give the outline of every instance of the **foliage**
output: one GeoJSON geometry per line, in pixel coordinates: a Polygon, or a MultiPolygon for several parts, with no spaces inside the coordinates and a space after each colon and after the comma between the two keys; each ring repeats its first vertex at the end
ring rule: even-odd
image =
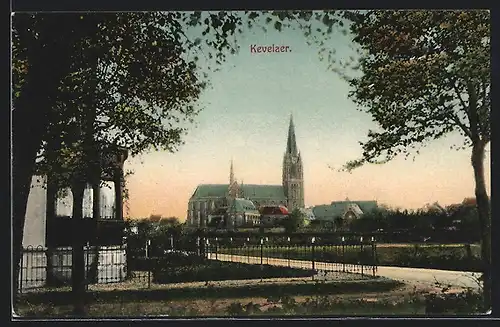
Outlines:
{"type": "Polygon", "coordinates": [[[305,221],[307,218],[305,214],[301,211],[299,209],[295,209],[287,216],[289,217],[284,218],[282,224],[284,226],[286,234],[287,233],[292,233],[305,226],[305,221]]]}
{"type": "Polygon", "coordinates": [[[491,139],[491,99],[490,12],[486,10],[454,11],[431,10],[425,11],[413,11],[394,10],[357,12],[350,27],[355,41],[363,51],[360,61],[362,75],[351,79],[350,86],[354,89],[349,95],[358,105],[369,113],[378,126],[378,130],[368,132],[368,141],[361,143],[363,151],[361,158],[347,163],[343,169],[350,171],[366,163],[386,163],[399,154],[419,153],[419,147],[451,133],[459,133],[463,138],[463,142],[454,146],[459,149],[471,148],[471,159],[475,182],[475,190],[483,255],[485,280],[485,304],[491,306],[491,214],[484,173],[485,150],[491,139]]]}
{"type": "MultiPolygon", "coordinates": [[[[474,205],[456,204],[443,208],[437,205],[429,206],[417,210],[383,209],[379,209],[366,213],[358,219],[352,220],[348,226],[348,230],[355,232],[371,232],[382,231],[386,233],[384,241],[398,241],[388,238],[391,232],[405,232],[405,235],[412,235],[411,241],[422,241],[429,239],[434,242],[440,242],[453,241],[449,237],[454,235],[461,238],[460,242],[477,242],[479,239],[479,231],[477,211],[474,205]]],[[[399,241],[410,241],[409,239],[399,241]]]]}
{"type": "Polygon", "coordinates": [[[480,137],[481,142],[488,143],[490,138],[490,19],[488,11],[368,11],[357,16],[357,20],[351,24],[354,41],[362,47],[363,53],[360,62],[363,76],[351,79],[350,83],[353,90],[349,96],[370,114],[379,125],[381,131],[369,131],[369,139],[363,146],[363,159],[348,164],[346,168],[351,169],[365,162],[386,162],[399,153],[408,153],[408,149],[453,131],[462,133],[466,147],[479,140],[474,135],[480,137]]]}
{"type": "Polygon", "coordinates": [[[148,219],[130,220],[126,222],[125,234],[127,238],[128,253],[132,256],[143,256],[145,253],[146,244],[149,240],[150,245],[149,246],[150,255],[156,255],[172,249],[172,243],[174,243],[174,248],[179,245],[179,240],[183,236],[185,225],[180,223],[179,219],[176,217],[170,217],[165,219],[160,219],[157,223],[148,219]]]}
{"type": "Polygon", "coordinates": [[[462,271],[482,271],[483,269],[481,259],[479,256],[469,255],[468,254],[464,247],[447,248],[431,247],[420,247],[416,245],[413,249],[407,248],[398,250],[394,253],[393,262],[387,261],[388,257],[384,257],[383,252],[379,257],[380,265],[394,265],[406,267],[416,267],[432,269],[444,269],[462,271]]]}
{"type": "MultiPolygon", "coordinates": [[[[314,260],[320,262],[330,262],[352,264],[364,264],[370,266],[374,264],[382,266],[391,266],[440,269],[463,271],[473,271],[477,272],[482,271],[483,267],[480,255],[480,249],[476,246],[472,250],[468,250],[466,245],[453,245],[449,246],[443,245],[413,244],[376,247],[375,252],[371,245],[368,244],[364,246],[362,252],[359,246],[354,247],[346,246],[342,249],[342,246],[323,246],[319,245],[315,247],[314,260]]],[[[286,246],[277,247],[273,246],[267,246],[263,248],[263,256],[268,257],[297,260],[312,260],[312,252],[311,247],[306,247],[294,246],[290,247],[286,246]]],[[[255,247],[248,249],[232,249],[231,253],[238,255],[260,256],[260,248],[255,247]]],[[[221,251],[224,253],[229,253],[229,251],[221,251]]]]}
{"type": "Polygon", "coordinates": [[[426,296],[425,299],[425,313],[428,314],[480,314],[485,312],[483,300],[483,296],[469,289],[458,293],[445,293],[437,294],[433,293],[426,296]]]}
{"type": "MultiPolygon", "coordinates": [[[[235,44],[229,39],[237,31],[241,33],[242,19],[233,13],[197,12],[87,13],[42,14],[37,12],[13,15],[12,41],[13,90],[14,196],[14,243],[15,279],[18,274],[25,216],[32,172],[50,175],[53,186],[58,188],[73,187],[74,209],[81,205],[84,184],[89,181],[96,188],[100,177],[100,158],[105,145],[125,147],[134,155],[153,148],[174,152],[182,142],[182,137],[197,111],[193,105],[206,83],[206,72],[202,78],[197,65],[200,53],[205,56],[208,69],[223,62],[227,52],[235,53],[235,44]],[[189,33],[188,28],[194,29],[195,33],[189,33]],[[30,117],[31,122],[26,123],[26,117],[30,117]]],[[[290,15],[285,12],[273,12],[265,20],[280,31],[283,24],[275,19],[299,17],[308,20],[312,14],[297,11],[290,15]]],[[[326,13],[317,15],[330,29],[334,22],[326,13]]],[[[248,17],[248,28],[259,14],[255,12],[245,12],[248,17]]],[[[124,187],[124,197],[128,199],[128,190],[124,187]]]]}

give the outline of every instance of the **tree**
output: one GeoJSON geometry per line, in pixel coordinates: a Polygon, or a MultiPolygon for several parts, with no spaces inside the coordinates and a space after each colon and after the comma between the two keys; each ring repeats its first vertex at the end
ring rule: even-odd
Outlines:
{"type": "Polygon", "coordinates": [[[160,220],[160,224],[162,224],[168,226],[176,226],[181,225],[180,219],[177,217],[171,216],[173,217],[162,217],[160,220]]]}
{"type": "Polygon", "coordinates": [[[325,34],[330,33],[336,21],[334,12],[315,13],[302,11],[288,12],[273,11],[260,14],[256,12],[235,13],[213,12],[126,13],[116,14],[15,14],[13,20],[13,118],[12,122],[14,205],[13,216],[14,274],[16,281],[18,276],[26,208],[31,178],[34,172],[37,154],[42,150],[45,170],[55,177],[66,171],[60,185],[48,185],[48,195],[59,186],[71,184],[72,192],[76,195],[74,209],[78,207],[85,182],[89,182],[97,190],[98,162],[102,140],[110,140],[113,145],[128,146],[133,155],[150,148],[165,148],[170,152],[180,143],[185,128],[172,128],[180,119],[175,116],[168,122],[166,111],[162,109],[175,107],[182,115],[195,116],[195,111],[188,101],[196,99],[204,81],[194,73],[199,58],[203,56],[209,71],[223,62],[227,53],[235,53],[239,47],[230,37],[242,32],[243,24],[252,29],[252,21],[262,20],[256,26],[268,25],[278,30],[289,27],[291,22],[298,22],[305,35],[311,34],[314,19],[329,27],[325,34]],[[60,140],[52,142],[57,129],[63,127],[70,121],[68,136],[73,133],[72,142],[60,140]],[[181,83],[170,81],[164,91],[165,83],[157,83],[159,75],[169,75],[181,83]],[[67,156],[75,155],[70,164],[57,155],[65,150],[67,156]],[[168,132],[162,127],[165,122],[170,128],[168,132]],[[139,52],[129,50],[135,46],[139,52]],[[164,61],[156,65],[158,58],[164,61]]]}
{"type": "Polygon", "coordinates": [[[379,130],[368,132],[368,141],[361,143],[363,150],[362,158],[347,163],[344,168],[349,171],[366,163],[386,163],[399,154],[418,154],[418,147],[452,132],[459,132],[465,141],[457,148],[471,148],[471,160],[475,182],[475,190],[481,233],[485,306],[489,309],[491,302],[491,246],[490,209],[484,175],[484,159],[485,149],[490,140],[490,15],[488,11],[471,11],[369,11],[353,15],[351,30],[355,41],[361,48],[360,68],[363,75],[351,78],[350,84],[353,89],[349,96],[361,107],[365,108],[379,126],[379,130]]]}
{"type": "Polygon", "coordinates": [[[305,225],[305,219],[307,218],[305,214],[301,211],[298,209],[294,209],[289,215],[288,217],[284,218],[283,223],[284,229],[285,227],[285,232],[290,233],[296,232],[299,229],[305,225]]]}
{"type": "MultiPolygon", "coordinates": [[[[192,103],[198,96],[204,84],[195,72],[195,60],[185,60],[184,49],[200,49],[202,44],[211,47],[219,62],[231,45],[226,39],[228,33],[215,33],[212,38],[190,40],[185,35],[182,24],[193,25],[193,15],[177,13],[125,13],[121,14],[20,14],[13,17],[14,111],[13,115],[14,189],[14,274],[17,281],[27,199],[37,152],[42,152],[44,162],[37,168],[53,177],[60,176],[63,170],[67,173],[60,182],[72,186],[76,216],[85,182],[94,182],[99,173],[97,169],[98,145],[110,140],[112,144],[127,146],[134,155],[152,147],[174,151],[186,129],[174,127],[186,117],[190,120],[195,113],[192,103]],[[65,126],[60,142],[52,142],[57,128],[65,126]],[[60,156],[66,150],[67,157],[60,156]],[[33,118],[26,122],[25,117],[33,118]]],[[[228,26],[233,18],[222,16],[216,21],[207,21],[207,28],[223,22],[222,29],[228,26]]],[[[202,16],[194,15],[195,24],[202,16]]]]}
{"type": "Polygon", "coordinates": [[[465,198],[462,203],[457,204],[453,204],[447,207],[447,214],[450,221],[458,221],[458,227],[460,231],[466,232],[469,242],[474,242],[480,239],[480,235],[478,214],[477,207],[475,199],[465,198]]]}
{"type": "Polygon", "coordinates": [[[151,214],[149,218],[149,221],[154,222],[159,222],[162,218],[162,216],[160,215],[155,214],[151,214]]]}
{"type": "MultiPolygon", "coordinates": [[[[84,35],[74,42],[79,50],[72,53],[71,73],[63,78],[52,106],[57,109],[58,117],[47,124],[46,139],[42,146],[42,160],[39,166],[45,168],[42,172],[52,180],[58,178],[58,186],[70,186],[73,196],[73,220],[75,231],[79,229],[84,189],[89,182],[95,190],[99,189],[101,171],[109,167],[101,167],[100,163],[105,147],[125,147],[133,153],[139,153],[152,147],[172,151],[181,143],[181,135],[185,131],[174,124],[190,119],[195,113],[192,103],[198,96],[203,87],[194,71],[194,65],[182,58],[183,48],[175,33],[169,33],[163,29],[157,14],[127,14],[121,15],[97,14],[83,15],[75,14],[80,21],[88,21],[84,35]],[[51,145],[54,139],[49,136],[58,138],[60,147],[56,151],[51,145]],[[52,131],[63,125],[63,135],[58,136],[52,131]],[[57,155],[48,156],[51,152],[57,155]]],[[[83,312],[84,273],[83,238],[75,236],[73,247],[73,290],[76,298],[75,311],[83,312]]]]}
{"type": "MultiPolygon", "coordinates": [[[[165,54],[172,42],[158,42],[167,39],[181,45],[186,50],[184,58],[189,57],[189,68],[195,68],[201,57],[207,65],[203,75],[206,81],[208,71],[217,70],[217,66],[223,62],[227,54],[235,54],[239,47],[234,36],[246,28],[261,27],[265,29],[267,25],[279,30],[299,21],[305,35],[311,34],[313,19],[319,20],[331,30],[334,23],[334,12],[314,13],[310,11],[234,12],[196,12],[96,14],[15,14],[12,19],[13,113],[12,123],[14,208],[13,212],[14,276],[18,276],[24,220],[30,184],[36,158],[51,123],[58,122],[61,116],[57,114],[56,98],[62,84],[69,82],[76,89],[82,81],[88,85],[99,85],[99,79],[106,81],[107,88],[101,89],[99,103],[108,105],[103,99],[111,99],[103,96],[117,90],[131,100],[138,85],[144,88],[141,78],[148,78],[159,70],[146,69],[145,65],[151,67],[151,59],[141,62],[128,51],[131,40],[150,42],[148,48],[152,54],[165,54]],[[135,59],[127,75],[128,83],[121,83],[116,73],[112,79],[107,73],[99,75],[92,67],[109,68],[105,63],[111,63],[118,54],[118,59],[135,59]],[[89,59],[89,53],[79,56],[81,50],[96,50],[99,55],[91,54],[88,69],[77,72],[74,63],[85,64],[84,58],[89,59]],[[163,35],[157,32],[160,28],[164,31],[163,35]],[[144,35],[143,40],[136,37],[144,35]]],[[[137,118],[138,112],[122,105],[120,115],[115,116],[115,122],[132,123],[137,118]]],[[[151,91],[157,91],[163,84],[149,85],[151,91]]],[[[125,138],[122,134],[116,133],[117,141],[125,138]]],[[[115,73],[119,67],[119,60],[114,62],[115,73]]],[[[45,155],[52,145],[48,142],[45,155]]],[[[133,130],[137,126],[131,125],[128,130],[133,130]]],[[[146,148],[149,142],[145,141],[142,145],[146,148]]],[[[90,113],[87,122],[92,121],[90,113]]],[[[123,98],[113,98],[119,102],[123,98]]],[[[144,120],[139,120],[140,124],[145,124],[144,120]]],[[[151,118],[145,123],[152,123],[151,118]]]]}

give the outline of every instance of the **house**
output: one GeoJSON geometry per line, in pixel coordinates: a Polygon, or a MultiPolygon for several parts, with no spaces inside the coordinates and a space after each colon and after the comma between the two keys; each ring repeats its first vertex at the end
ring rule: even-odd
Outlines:
{"type": "Polygon", "coordinates": [[[328,221],[334,223],[336,219],[340,219],[344,222],[359,218],[364,214],[372,211],[378,208],[377,201],[352,201],[347,199],[344,201],[334,201],[329,204],[313,206],[312,208],[312,212],[316,220],[324,221],[328,221]]]}
{"type": "Polygon", "coordinates": [[[289,212],[287,208],[285,206],[279,205],[275,205],[277,206],[263,206],[259,208],[259,211],[261,215],[261,224],[263,225],[270,226],[275,225],[283,219],[284,219],[289,216],[289,212]]]}

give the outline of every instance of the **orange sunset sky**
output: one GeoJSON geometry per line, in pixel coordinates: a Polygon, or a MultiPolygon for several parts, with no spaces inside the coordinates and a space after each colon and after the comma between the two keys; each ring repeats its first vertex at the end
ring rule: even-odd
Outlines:
{"type": "MultiPolygon", "coordinates": [[[[462,143],[461,135],[453,134],[429,144],[413,159],[398,158],[388,164],[366,166],[350,173],[342,173],[328,167],[340,168],[344,163],[361,156],[361,148],[358,142],[366,140],[367,131],[376,127],[368,114],[358,111],[354,103],[348,98],[349,86],[333,72],[328,71],[326,62],[320,61],[316,47],[308,46],[300,31],[247,32],[239,41],[241,48],[238,54],[230,56],[219,72],[211,73],[212,87],[204,92],[199,102],[203,109],[185,138],[185,142],[176,153],[152,152],[127,160],[125,168],[135,171],[127,180],[130,195],[127,216],[133,218],[147,217],[153,214],[178,217],[185,221],[188,200],[199,183],[228,183],[230,162],[233,157],[236,179],[245,183],[281,184],[281,167],[285,146],[290,114],[293,114],[298,146],[303,158],[305,199],[306,207],[348,198],[352,200],[374,200],[392,207],[417,208],[436,201],[443,205],[459,202],[474,195],[473,171],[470,162],[470,150],[450,151],[450,145],[462,143]],[[253,45],[288,45],[292,51],[287,53],[252,54],[249,48],[253,45]]],[[[338,56],[349,56],[349,35],[338,34],[333,39],[338,56]]],[[[488,191],[490,191],[490,156],[488,147],[486,155],[485,169],[488,191]]]]}

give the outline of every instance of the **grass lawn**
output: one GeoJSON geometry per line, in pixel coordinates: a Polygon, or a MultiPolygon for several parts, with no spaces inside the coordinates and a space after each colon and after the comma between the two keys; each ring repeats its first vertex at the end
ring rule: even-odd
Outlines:
{"type": "MultiPolygon", "coordinates": [[[[346,316],[365,315],[412,315],[425,313],[425,305],[421,295],[411,291],[406,287],[401,287],[390,291],[370,292],[371,291],[340,294],[324,294],[296,295],[273,294],[266,296],[250,296],[206,298],[201,297],[188,299],[162,299],[146,297],[142,298],[114,300],[103,298],[98,298],[87,306],[88,317],[120,317],[127,316],[131,317],[158,316],[181,317],[199,317],[264,316],[324,315],[342,315],[346,316]]],[[[19,315],[26,317],[66,317],[71,316],[72,306],[68,302],[56,304],[40,303],[33,303],[26,301],[19,306],[19,315]]]]}
{"type": "MultiPolygon", "coordinates": [[[[345,274],[344,280],[335,287],[335,282],[325,283],[303,279],[272,280],[261,282],[249,281],[229,281],[213,282],[209,285],[202,283],[154,284],[151,289],[138,288],[132,289],[126,285],[91,285],[91,291],[86,302],[87,316],[107,318],[118,317],[205,317],[304,316],[312,315],[341,316],[358,316],[362,315],[379,316],[401,315],[408,316],[438,313],[435,306],[430,308],[425,298],[430,294],[444,294],[440,288],[423,284],[415,285],[406,285],[386,279],[380,279],[378,285],[373,278],[360,281],[349,280],[349,274],[345,274]]],[[[27,294],[23,294],[17,307],[17,313],[23,317],[47,318],[60,317],[70,317],[72,312],[71,297],[69,289],[27,294]]],[[[469,298],[460,297],[450,302],[433,302],[450,315],[473,313],[475,303],[469,298]]],[[[461,293],[461,289],[450,289],[445,292],[450,295],[461,293]]]]}
{"type": "MultiPolygon", "coordinates": [[[[375,259],[372,245],[365,245],[362,253],[360,247],[349,245],[344,247],[323,245],[315,246],[314,257],[315,261],[333,262],[358,263],[369,265],[376,264],[382,266],[393,266],[473,271],[481,271],[480,246],[475,244],[470,247],[469,253],[464,244],[427,244],[376,244],[375,259]]],[[[287,259],[306,260],[312,260],[312,246],[270,246],[264,245],[262,249],[263,256],[287,259]]],[[[257,256],[261,255],[261,246],[250,246],[230,249],[226,247],[219,248],[217,252],[228,254],[257,256]]]]}
{"type": "MultiPolygon", "coordinates": [[[[142,317],[146,316],[173,317],[223,317],[256,316],[333,315],[353,316],[360,315],[406,315],[425,314],[425,305],[421,303],[372,301],[345,301],[339,300],[322,303],[320,299],[307,298],[299,300],[292,304],[285,305],[279,302],[269,302],[262,298],[241,298],[237,299],[223,299],[211,301],[155,301],[112,303],[93,303],[88,306],[88,317],[142,317]]],[[[57,306],[42,304],[23,309],[22,315],[26,317],[34,316],[39,317],[67,317],[71,316],[72,305],[57,306]]]]}
{"type": "Polygon", "coordinates": [[[186,265],[176,266],[165,265],[165,267],[154,272],[153,282],[158,283],[175,283],[182,282],[205,281],[237,280],[267,278],[271,278],[306,277],[310,277],[316,273],[309,269],[300,269],[296,268],[280,267],[269,265],[255,265],[243,263],[224,262],[209,260],[204,261],[186,265]]]}
{"type": "MultiPolygon", "coordinates": [[[[243,280],[164,284],[153,284],[149,288],[130,282],[115,284],[90,285],[86,300],[89,315],[95,316],[152,315],[172,315],[176,316],[205,315],[232,315],[236,313],[245,314],[250,312],[240,312],[241,305],[246,305],[250,302],[259,303],[259,306],[252,309],[259,314],[267,314],[270,304],[261,299],[272,299],[276,302],[283,298],[300,296],[304,299],[336,295],[338,297],[362,293],[375,293],[388,292],[402,286],[402,283],[382,277],[368,277],[357,274],[335,273],[333,278],[318,280],[310,278],[281,278],[257,280],[243,280]],[[254,302],[257,297],[260,302],[254,302]]],[[[39,317],[54,316],[65,316],[71,314],[71,292],[68,286],[62,288],[41,290],[22,294],[18,303],[18,313],[22,316],[35,316],[39,317]]],[[[268,314],[280,314],[280,310],[276,309],[268,314]]],[[[298,304],[295,311],[303,310],[298,304]]],[[[310,310],[314,311],[313,304],[310,302],[310,310]]],[[[275,302],[277,309],[281,304],[275,302]]]]}
{"type": "MultiPolygon", "coordinates": [[[[283,316],[363,316],[367,315],[372,316],[419,316],[437,313],[436,307],[430,307],[426,300],[429,294],[443,294],[441,290],[427,286],[402,286],[383,291],[362,291],[338,294],[312,294],[308,295],[288,294],[278,294],[254,296],[221,297],[207,298],[201,297],[185,299],[176,299],[151,297],[131,298],[120,297],[115,299],[103,297],[96,298],[93,302],[87,304],[87,316],[107,318],[118,317],[234,317],[283,316]]],[[[42,318],[59,317],[71,317],[72,307],[67,301],[59,304],[49,303],[32,303],[25,300],[19,307],[18,312],[21,316],[42,318]]],[[[454,300],[438,305],[445,311],[438,311],[449,315],[468,314],[476,312],[474,308],[477,304],[473,297],[459,301],[454,300]]],[[[446,293],[451,296],[462,294],[460,290],[453,290],[446,293]]]]}

